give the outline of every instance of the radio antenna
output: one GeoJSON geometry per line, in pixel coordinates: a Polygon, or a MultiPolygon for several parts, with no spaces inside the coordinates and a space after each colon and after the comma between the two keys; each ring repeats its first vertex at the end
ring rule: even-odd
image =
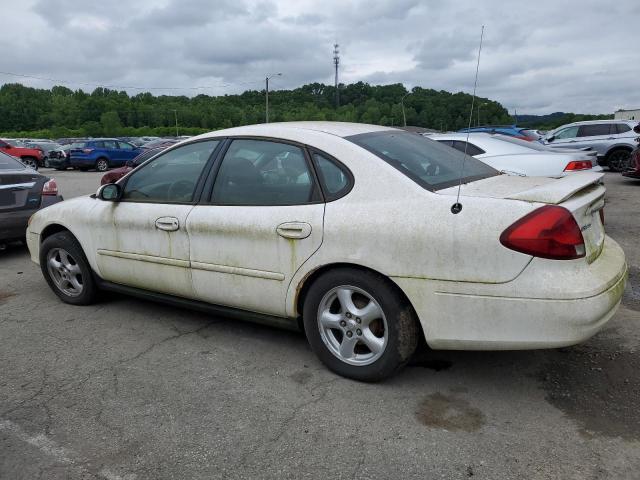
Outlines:
{"type": "Polygon", "coordinates": [[[467,151],[468,147],[470,130],[472,122],[474,106],[475,102],[479,68],[480,59],[483,39],[484,25],[482,25],[481,32],[477,61],[474,84],[471,108],[470,112],[466,139],[464,153],[463,161],[461,165],[461,169],[456,201],[451,208],[451,212],[454,214],[458,214],[462,209],[462,205],[459,201],[465,163],[467,155],[467,151]]]}

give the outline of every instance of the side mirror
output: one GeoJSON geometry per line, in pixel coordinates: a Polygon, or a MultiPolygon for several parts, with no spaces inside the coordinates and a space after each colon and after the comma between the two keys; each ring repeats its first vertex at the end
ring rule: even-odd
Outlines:
{"type": "Polygon", "coordinates": [[[548,137],[547,136],[546,141],[550,143],[554,141],[555,137],[553,135],[548,137]]]}
{"type": "Polygon", "coordinates": [[[120,200],[122,195],[122,187],[118,184],[114,183],[110,183],[100,187],[96,195],[100,200],[116,202],[120,200]]]}

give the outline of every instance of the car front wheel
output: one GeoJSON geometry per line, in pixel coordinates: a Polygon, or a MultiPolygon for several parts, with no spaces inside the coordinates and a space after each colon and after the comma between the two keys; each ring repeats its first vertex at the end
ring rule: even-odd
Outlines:
{"type": "Polygon", "coordinates": [[[620,172],[626,169],[628,161],[631,155],[628,150],[615,150],[610,153],[607,158],[607,163],[610,170],[614,172],[620,172]]]}
{"type": "Polygon", "coordinates": [[[60,299],[66,303],[77,305],[87,305],[93,303],[97,290],[91,269],[80,245],[74,237],[68,232],[59,232],[45,239],[40,248],[40,264],[42,272],[49,286],[60,299]]]}
{"type": "Polygon", "coordinates": [[[326,366],[342,376],[363,381],[379,381],[392,375],[407,363],[415,351],[418,341],[419,330],[415,312],[390,281],[372,272],[349,269],[341,269],[323,274],[311,286],[304,303],[303,319],[306,335],[313,350],[326,366]]]}

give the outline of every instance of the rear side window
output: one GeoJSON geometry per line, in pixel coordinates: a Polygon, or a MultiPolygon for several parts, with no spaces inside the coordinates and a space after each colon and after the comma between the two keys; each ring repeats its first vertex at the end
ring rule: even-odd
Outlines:
{"type": "Polygon", "coordinates": [[[22,163],[10,156],[0,152],[0,170],[24,169],[26,167],[22,163]]]}
{"type": "Polygon", "coordinates": [[[407,132],[383,131],[356,135],[345,138],[364,148],[388,163],[423,187],[430,190],[436,190],[449,187],[457,184],[461,181],[465,183],[497,175],[500,173],[481,161],[425,137],[407,132]]]}
{"type": "Polygon", "coordinates": [[[587,137],[594,136],[609,135],[612,125],[610,124],[592,124],[588,125],[583,125],[579,127],[578,133],[577,137],[587,137]]]}
{"type": "Polygon", "coordinates": [[[616,124],[615,127],[618,134],[626,133],[627,132],[631,131],[631,127],[629,125],[625,124],[616,124]]]}
{"type": "Polygon", "coordinates": [[[466,149],[467,156],[468,155],[474,156],[486,153],[484,150],[471,143],[455,140],[452,147],[464,153],[466,144],[467,151],[466,149]]]}
{"type": "Polygon", "coordinates": [[[318,152],[313,152],[312,156],[324,190],[325,196],[327,201],[331,201],[341,197],[347,193],[350,189],[352,182],[351,176],[345,167],[339,165],[331,159],[324,155],[318,152]]]}
{"type": "Polygon", "coordinates": [[[96,142],[104,144],[102,146],[103,148],[112,149],[117,149],[118,147],[118,145],[116,141],[110,140],[106,140],[102,142],[96,142]]]}

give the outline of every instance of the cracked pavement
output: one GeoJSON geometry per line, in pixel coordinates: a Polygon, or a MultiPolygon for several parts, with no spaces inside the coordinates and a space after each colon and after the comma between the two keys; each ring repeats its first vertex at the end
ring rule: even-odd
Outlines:
{"type": "MultiPolygon", "coordinates": [[[[602,332],[583,345],[564,349],[528,352],[432,352],[422,349],[414,362],[396,377],[382,384],[363,384],[340,378],[325,369],[312,354],[303,335],[110,294],[101,303],[84,308],[62,304],[50,290],[23,246],[15,245],[0,255],[0,479],[90,479],[127,480],[185,478],[194,479],[314,478],[365,479],[457,478],[608,479],[638,478],[640,467],[640,344],[639,275],[633,277],[620,310],[602,332]]],[[[607,173],[606,231],[623,246],[634,273],[640,266],[640,183],[607,173]]],[[[98,184],[98,173],[54,172],[65,197],[92,192],[98,184]]]]}

